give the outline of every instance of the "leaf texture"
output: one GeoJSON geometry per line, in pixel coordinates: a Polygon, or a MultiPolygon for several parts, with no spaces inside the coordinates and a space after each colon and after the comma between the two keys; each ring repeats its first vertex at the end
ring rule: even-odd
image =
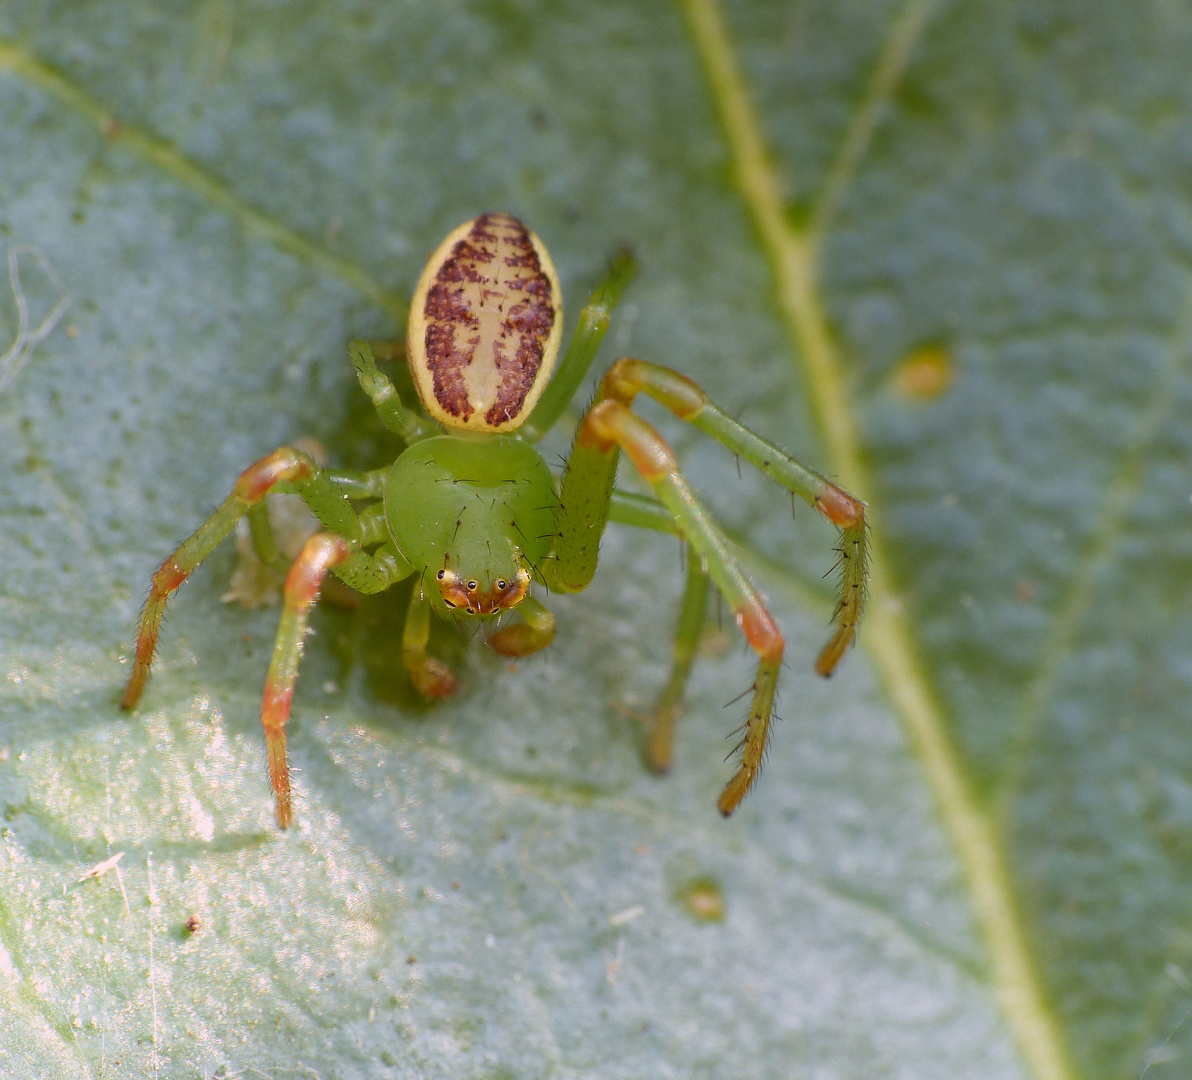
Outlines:
{"type": "MultiPolygon", "coordinates": [[[[20,269],[0,303],[0,350],[17,338],[21,297],[34,328],[67,293],[70,306],[0,391],[0,1003],[0,1073],[20,1077],[884,1077],[1073,1080],[1185,1077],[1192,1047],[1188,853],[1192,851],[1192,762],[1184,729],[1192,675],[1189,303],[1192,18],[1180,5],[875,3],[506,3],[38,4],[14,0],[0,9],[0,239],[20,269]],[[830,610],[831,532],[712,445],[653,411],[694,482],[744,548],[789,640],[776,736],[759,788],[728,823],[714,809],[751,664],[725,617],[728,650],[699,659],[671,775],[658,780],[642,768],[640,715],[665,680],[684,557],[671,539],[610,528],[592,589],[550,601],[560,632],[550,651],[509,668],[477,638],[442,629],[434,644],[462,676],[459,696],[431,709],[414,701],[399,671],[400,595],[316,615],[290,729],[299,824],[284,835],[274,827],[256,710],[278,613],[222,605],[235,553],[222,547],[172,603],[150,689],[133,715],[116,708],[139,606],[159,560],[220,501],[243,466],[287,441],[314,436],[340,465],[376,467],[395,453],[350,377],[348,339],[395,336],[426,254],[453,225],[485,209],[517,213],[551,246],[573,318],[611,253],[629,241],[643,264],[597,364],[627,353],[679,367],[741,419],[870,499],[880,556],[862,643],[827,684],[810,671],[830,610]]],[[[549,456],[567,452],[567,422],[546,441],[549,456]]]]}

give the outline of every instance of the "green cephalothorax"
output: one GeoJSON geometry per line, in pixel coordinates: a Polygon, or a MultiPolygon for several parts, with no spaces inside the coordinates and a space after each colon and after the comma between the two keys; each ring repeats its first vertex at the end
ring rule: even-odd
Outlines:
{"type": "Polygon", "coordinates": [[[525,597],[533,572],[548,551],[555,529],[556,498],[552,477],[542,457],[532,445],[515,437],[498,435],[477,439],[445,435],[420,441],[405,451],[390,469],[385,486],[385,512],[393,542],[405,559],[423,573],[423,590],[440,605],[470,614],[491,614],[514,607],[525,597]]]}
{"type": "Polygon", "coordinates": [[[611,521],[677,535],[689,545],[687,584],[679,614],[671,676],[653,711],[644,756],[659,773],[670,767],[675,723],[703,624],[709,586],[717,588],[758,659],[737,767],[717,805],[728,816],[755,783],[766,748],[784,647],[783,637],[718,526],[685,481],[671,449],[656,429],[632,410],[636,395],[643,392],[811,505],[840,530],[840,595],[833,634],[815,664],[820,675],[830,675],[857,634],[867,577],[865,504],[753,433],[709,401],[702,388],[673,370],[625,357],[610,367],[581,423],[558,485],[533,443],[557,423],[584,381],[620,296],[637,270],[631,254],[621,251],[582,312],[569,346],[555,370],[562,332],[562,294],[546,247],[524,224],[506,213],[488,213],[461,224],[434,250],[411,301],[405,351],[423,412],[403,404],[391,380],[378,367],[369,342],[355,341],[348,350],[357,379],[383,422],[407,447],[391,466],[365,472],[327,470],[296,448],[283,447],[244,470],[226,501],[166,559],[153,577],[122,707],[133,709],[145,688],[167,599],[246,514],[259,560],[286,571],[283,611],[264,690],[261,715],[279,826],[290,825],[292,809],[285,734],[308,617],[328,573],[359,593],[375,593],[417,574],[397,652],[417,692],[434,700],[457,688],[451,669],[428,652],[430,613],[467,619],[510,615],[487,635],[487,645],[504,656],[524,657],[548,646],[555,635],[555,618],[532,590],[581,591],[594,577],[604,527],[611,521]],[[264,496],[272,492],[299,494],[320,524],[288,568],[273,536],[264,496]],[[655,492],[653,498],[619,491],[614,486],[621,451],[655,492]]]}

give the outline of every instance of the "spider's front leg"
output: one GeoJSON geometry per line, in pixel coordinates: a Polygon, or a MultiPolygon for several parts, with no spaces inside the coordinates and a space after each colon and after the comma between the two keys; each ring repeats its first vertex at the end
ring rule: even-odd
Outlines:
{"type": "MultiPolygon", "coordinates": [[[[358,543],[331,532],[320,532],[309,538],[290,569],[285,583],[283,608],[263,693],[261,719],[265,734],[270,779],[275,797],[277,822],[281,828],[287,828],[292,820],[291,794],[286,744],[285,727],[290,715],[295,683],[309,616],[328,573],[332,571],[349,586],[363,593],[379,592],[412,573],[412,568],[388,542],[371,554],[361,550],[358,543]]],[[[364,542],[372,541],[365,511],[364,542]]]]}
{"type": "Polygon", "coordinates": [[[121,701],[122,708],[131,709],[138,703],[146,685],[167,601],[197,567],[234,528],[239,519],[262,501],[270,491],[282,488],[300,493],[324,526],[346,537],[356,538],[360,530],[356,514],[323,470],[308,456],[288,447],[282,447],[246,469],[237,480],[232,492],[208,519],[164,561],[153,577],[149,597],[144,608],[138,634],[133,668],[121,701]]]}
{"type": "MultiPolygon", "coordinates": [[[[270,777],[275,794],[278,824],[285,828],[292,819],[284,727],[288,717],[307,618],[328,572],[333,569],[346,584],[360,592],[378,592],[413,570],[387,542],[380,505],[357,514],[331,475],[304,454],[284,446],[243,471],[225,502],[162,564],[154,577],[139,629],[134,665],[120,705],[127,710],[134,707],[144,691],[167,599],[234,528],[238,520],[260,504],[270,490],[299,493],[327,530],[310,537],[287,573],[282,616],[263,695],[262,722],[265,729],[270,777]],[[362,545],[382,544],[372,555],[362,550],[362,545]]],[[[356,479],[367,491],[367,477],[356,479]]]]}
{"type": "Polygon", "coordinates": [[[429,654],[427,649],[430,633],[431,603],[424,595],[420,584],[415,584],[407,611],[402,640],[402,661],[416,690],[425,698],[435,700],[450,696],[457,688],[457,678],[446,664],[429,654]]]}
{"type": "MultiPolygon", "coordinates": [[[[681,474],[673,453],[658,431],[618,400],[604,400],[593,406],[580,427],[567,471],[570,476],[578,454],[578,464],[598,475],[601,467],[615,469],[617,449],[624,449],[643,478],[651,485],[693,550],[690,558],[704,564],[758,658],[749,711],[740,745],[741,759],[737,772],[719,797],[718,808],[726,817],[734,811],[757,778],[764,757],[785,641],[758,593],[730,551],[726,541],[681,474]]],[[[679,640],[684,650],[676,649],[676,667],[671,679],[680,695],[691,657],[682,654],[694,649],[697,620],[681,618],[679,640]]],[[[657,724],[651,740],[661,740],[663,748],[653,747],[652,754],[669,757],[670,724],[657,724]]],[[[702,623],[703,595],[697,573],[684,606],[697,609],[702,623]]],[[[569,510],[566,479],[562,501],[569,510]]]]}
{"type": "Polygon", "coordinates": [[[760,659],[738,772],[721,795],[721,812],[731,813],[755,780],[763,758],[783,644],[779,631],[719,532],[678,471],[672,451],[655,429],[630,410],[638,392],[649,394],[679,417],[709,434],[815,508],[840,528],[841,593],[834,620],[835,631],[815,662],[818,674],[829,676],[855,638],[862,609],[866,574],[866,521],[863,503],[747,429],[710,402],[701,387],[675,371],[624,357],[610,368],[578,433],[564,477],[554,559],[543,566],[543,576],[551,588],[573,592],[586,587],[595,570],[600,539],[612,506],[621,521],[663,531],[677,531],[694,549],[677,635],[671,677],[654,713],[648,752],[649,763],[660,772],[669,765],[674,723],[702,621],[706,581],[701,580],[704,565],[760,659]],[[623,447],[663,504],[649,509],[644,500],[613,492],[618,453],[623,447]]]}
{"type": "Polygon", "coordinates": [[[842,531],[839,552],[840,594],[834,619],[835,631],[817,658],[816,670],[822,677],[830,676],[856,636],[864,601],[867,567],[865,504],[824,477],[800,465],[795,459],[748,429],[711,402],[705,391],[690,379],[667,368],[632,358],[621,358],[608,370],[597,395],[597,401],[609,398],[629,407],[639,392],[649,395],[684,421],[705,432],[791,492],[805,500],[842,531]]]}
{"type": "Polygon", "coordinates": [[[275,798],[277,822],[282,829],[288,827],[292,820],[291,792],[285,734],[285,726],[289,718],[297,673],[309,613],[317,598],[324,579],[331,569],[345,562],[354,552],[355,546],[343,538],[331,533],[320,532],[309,538],[288,572],[284,590],[283,609],[262,697],[261,721],[265,732],[269,775],[275,798]]]}

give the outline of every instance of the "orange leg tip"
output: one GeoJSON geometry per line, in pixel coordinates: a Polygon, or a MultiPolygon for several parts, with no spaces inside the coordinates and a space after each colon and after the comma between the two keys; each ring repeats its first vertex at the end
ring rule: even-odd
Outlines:
{"type": "Polygon", "coordinates": [[[146,676],[141,674],[139,670],[134,671],[120,701],[120,708],[126,711],[132,710],[140,700],[146,684],[146,676]]]}
{"type": "Polygon", "coordinates": [[[267,746],[268,768],[271,785],[275,796],[276,814],[279,827],[286,828],[292,823],[292,815],[290,777],[284,732],[278,731],[267,731],[266,740],[267,746]]]}
{"type": "Polygon", "coordinates": [[[742,784],[735,777],[726,787],[718,800],[717,809],[724,818],[730,817],[739,805],[748,789],[748,784],[742,784]]]}
{"type": "Polygon", "coordinates": [[[853,642],[855,634],[853,629],[849,628],[833,637],[822,649],[816,661],[815,670],[821,677],[828,678],[833,674],[844,654],[853,642]]]}
{"type": "Polygon", "coordinates": [[[456,691],[458,682],[453,672],[443,663],[435,658],[427,656],[425,660],[408,668],[414,686],[421,696],[431,700],[439,700],[448,697],[456,691]]]}
{"type": "Polygon", "coordinates": [[[735,613],[736,619],[748,643],[762,658],[774,661],[780,661],[784,650],[784,639],[774,619],[762,604],[756,599],[735,613]]]}
{"type": "Polygon", "coordinates": [[[815,497],[815,503],[820,512],[840,528],[847,528],[855,526],[864,520],[864,503],[834,485],[829,485],[815,497]]]}
{"type": "Polygon", "coordinates": [[[525,623],[515,623],[496,632],[489,638],[488,645],[500,655],[512,658],[519,658],[531,655],[549,646],[554,636],[553,631],[548,634],[534,630],[525,623]]]}

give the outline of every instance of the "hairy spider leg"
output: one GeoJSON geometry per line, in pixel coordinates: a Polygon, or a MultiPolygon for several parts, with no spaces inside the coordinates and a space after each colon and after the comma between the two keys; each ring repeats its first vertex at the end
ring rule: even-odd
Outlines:
{"type": "MultiPolygon", "coordinates": [[[[759,595],[728,548],[728,544],[679,471],[673,452],[656,429],[620,401],[607,399],[594,405],[581,424],[565,476],[560,521],[560,537],[579,534],[582,528],[565,527],[577,500],[569,501],[567,478],[572,477],[572,494],[586,483],[573,466],[578,454],[581,467],[594,468],[598,485],[609,465],[615,471],[617,449],[624,449],[643,478],[653,487],[659,499],[674,518],[692,549],[692,558],[705,560],[710,576],[729,605],[748,643],[759,659],[752,690],[752,699],[739,748],[742,755],[737,771],[720,796],[717,808],[726,816],[730,815],[755,781],[763,761],[785,640],[759,595]]],[[[564,580],[578,581],[558,559],[554,563],[564,580]]],[[[605,496],[599,526],[607,519],[610,497],[605,496]]],[[[577,552],[585,569],[588,545],[581,545],[577,552]]],[[[592,508],[588,500],[584,513],[592,508]]]]}
{"type": "Polygon", "coordinates": [[[164,561],[153,577],[149,597],[144,608],[138,634],[133,668],[121,702],[122,708],[131,709],[136,705],[145,687],[167,601],[206,557],[234,528],[238,520],[273,489],[300,493],[324,527],[354,540],[360,532],[357,515],[323,470],[308,456],[288,447],[283,447],[248,467],[236,481],[232,492],[207,520],[164,561]]]}
{"type": "Polygon", "coordinates": [[[262,698],[261,720],[265,733],[269,775],[275,798],[277,822],[282,829],[288,827],[292,820],[291,790],[286,746],[285,725],[289,718],[297,673],[309,613],[317,598],[324,579],[332,568],[346,561],[354,553],[354,545],[333,533],[320,532],[309,538],[288,573],[285,585],[283,608],[262,698]]]}
{"type": "Polygon", "coordinates": [[[412,568],[388,543],[372,555],[361,550],[357,543],[331,532],[319,532],[309,538],[289,570],[285,583],[283,607],[262,698],[261,720],[265,733],[269,773],[275,799],[277,820],[280,827],[287,828],[292,820],[291,796],[285,730],[290,714],[295,684],[309,616],[327,576],[332,571],[354,589],[367,593],[379,592],[412,573],[412,568]]]}
{"type": "Polygon", "coordinates": [[[864,603],[867,567],[865,504],[819,474],[805,468],[787,454],[749,430],[709,401],[706,392],[690,379],[668,368],[632,358],[622,358],[613,365],[603,380],[596,400],[611,398],[629,407],[639,391],[646,393],[683,420],[692,424],[753,465],[780,485],[807,501],[842,531],[839,550],[840,593],[834,619],[834,633],[820,652],[814,669],[823,677],[830,676],[849,646],[854,642],[864,603]]]}
{"type": "MultiPolygon", "coordinates": [[[[289,570],[285,585],[283,607],[262,699],[261,721],[265,732],[270,780],[275,796],[277,822],[282,829],[292,822],[291,796],[284,727],[289,719],[295,684],[309,616],[327,576],[332,571],[349,586],[364,594],[380,592],[413,573],[413,569],[389,542],[373,553],[363,552],[357,543],[331,532],[320,532],[309,538],[289,570]]],[[[362,512],[364,543],[375,542],[375,528],[371,523],[377,516],[371,507],[362,512]]]]}
{"type": "Polygon", "coordinates": [[[288,720],[309,614],[331,571],[350,588],[365,594],[378,593],[412,574],[414,569],[389,540],[381,504],[365,507],[358,516],[358,540],[352,541],[332,532],[319,532],[309,538],[287,574],[282,613],[263,694],[261,718],[265,732],[270,778],[275,797],[278,826],[286,829],[292,820],[289,777],[284,728],[288,720]],[[381,542],[381,546],[371,554],[360,548],[381,542]]]}
{"type": "Polygon", "coordinates": [[[527,596],[516,609],[523,619],[498,630],[489,637],[488,644],[498,654],[513,658],[525,657],[546,648],[554,640],[556,624],[553,614],[533,596],[527,596]]]}

